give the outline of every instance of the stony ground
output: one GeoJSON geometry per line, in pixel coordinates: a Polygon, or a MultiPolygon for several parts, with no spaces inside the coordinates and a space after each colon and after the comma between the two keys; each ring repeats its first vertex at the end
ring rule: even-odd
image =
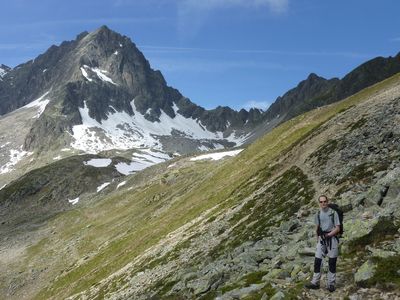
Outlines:
{"type": "Polygon", "coordinates": [[[165,240],[120,271],[85,293],[77,295],[70,299],[91,299],[95,295],[104,294],[111,299],[141,299],[158,298],[185,299],[193,298],[206,299],[321,299],[327,297],[331,299],[398,299],[400,295],[399,284],[400,270],[397,265],[385,270],[385,264],[392,262],[399,263],[400,247],[400,161],[400,85],[395,85],[374,95],[364,102],[341,113],[327,122],[300,144],[278,160],[279,170],[258,189],[235,206],[214,215],[209,212],[171,235],[165,240]],[[315,243],[313,215],[317,208],[316,195],[321,193],[329,195],[346,210],[345,219],[345,234],[341,241],[341,255],[338,266],[338,283],[336,293],[330,294],[323,286],[317,291],[303,290],[303,284],[309,280],[312,268],[315,243]],[[269,214],[268,203],[278,196],[284,201],[290,201],[296,208],[293,214],[269,214]],[[261,223],[265,226],[259,235],[260,228],[252,225],[261,223]],[[274,188],[285,189],[285,193],[274,192],[274,188]],[[312,201],[303,201],[312,193],[312,201]],[[268,216],[256,215],[261,210],[268,216]],[[297,207],[295,202],[300,202],[301,206],[297,207]]]}

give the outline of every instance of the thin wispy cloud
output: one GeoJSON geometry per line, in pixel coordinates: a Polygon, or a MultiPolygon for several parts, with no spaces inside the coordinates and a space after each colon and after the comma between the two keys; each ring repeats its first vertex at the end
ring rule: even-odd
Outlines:
{"type": "Polygon", "coordinates": [[[396,42],[400,42],[400,37],[396,37],[394,38],[393,38],[389,41],[396,42]]]}
{"type": "Polygon", "coordinates": [[[0,50],[7,50],[26,49],[41,49],[45,47],[49,47],[51,46],[51,42],[47,43],[0,43],[0,50]]]}
{"type": "Polygon", "coordinates": [[[10,31],[15,33],[24,32],[34,29],[39,30],[43,30],[50,27],[61,26],[66,26],[75,25],[79,26],[83,28],[87,28],[87,26],[94,26],[92,25],[100,26],[105,24],[110,25],[114,24],[118,25],[123,24],[136,24],[157,23],[162,22],[167,19],[163,17],[145,17],[141,18],[137,17],[131,18],[95,18],[89,19],[85,18],[79,19],[65,19],[51,20],[22,23],[17,24],[10,28],[9,24],[0,24],[0,32],[5,32],[9,33],[10,31]]]}
{"type": "Polygon", "coordinates": [[[227,49],[207,48],[185,47],[174,47],[160,46],[142,45],[138,45],[139,48],[147,53],[186,53],[205,52],[209,52],[241,54],[271,54],[291,56],[317,56],[336,57],[359,58],[370,58],[378,55],[379,54],[367,53],[362,53],[347,51],[332,52],[326,51],[289,51],[262,49],[227,49]]]}
{"type": "Polygon", "coordinates": [[[201,28],[207,21],[207,19],[212,12],[219,10],[219,11],[232,8],[253,9],[265,9],[274,14],[282,14],[288,11],[289,4],[289,0],[201,0],[203,1],[195,0],[178,0],[177,3],[178,29],[178,33],[181,38],[192,37],[196,35],[201,28]]]}
{"type": "Polygon", "coordinates": [[[163,72],[176,72],[215,73],[222,73],[234,70],[243,69],[249,69],[253,70],[257,69],[274,70],[297,70],[298,68],[292,65],[288,66],[272,62],[261,62],[246,60],[239,61],[237,60],[228,60],[196,59],[173,58],[169,59],[159,58],[150,59],[152,67],[160,70],[163,72]]]}
{"type": "Polygon", "coordinates": [[[288,0],[204,0],[200,1],[196,0],[182,0],[178,2],[178,7],[182,13],[190,13],[194,11],[208,11],[216,9],[235,7],[252,8],[259,8],[266,7],[274,13],[283,13],[287,11],[288,7],[288,0]]]}

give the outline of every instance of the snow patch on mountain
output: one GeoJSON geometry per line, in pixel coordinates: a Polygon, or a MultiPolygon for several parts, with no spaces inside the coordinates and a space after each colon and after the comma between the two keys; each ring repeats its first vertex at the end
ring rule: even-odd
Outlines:
{"type": "MultiPolygon", "coordinates": [[[[129,115],[126,111],[119,112],[113,108],[114,112],[107,115],[107,119],[100,122],[90,117],[86,101],[84,101],[84,107],[79,109],[83,124],[72,126],[74,141],[71,147],[90,153],[97,153],[101,151],[114,149],[151,148],[162,150],[162,146],[158,140],[159,136],[170,136],[175,131],[179,131],[188,138],[195,139],[220,140],[226,140],[241,145],[246,140],[247,136],[241,136],[237,137],[234,131],[230,136],[224,137],[222,132],[213,132],[209,131],[197,120],[190,118],[186,118],[178,113],[178,108],[174,102],[173,108],[175,112],[175,117],[171,118],[162,110],[159,118],[160,122],[152,122],[148,120],[137,110],[133,100],[131,103],[134,115],[129,115]]],[[[224,147],[216,142],[213,143],[214,147],[218,149],[224,147]]],[[[205,147],[201,150],[206,150],[205,147]]]]}
{"type": "Polygon", "coordinates": [[[124,181],[122,182],[117,185],[117,189],[118,189],[123,186],[128,182],[126,181],[124,181]]]}
{"type": "Polygon", "coordinates": [[[99,192],[105,188],[109,185],[110,185],[110,182],[105,182],[107,183],[104,183],[101,185],[97,187],[97,192],[99,192]]]}
{"type": "Polygon", "coordinates": [[[140,153],[135,153],[133,154],[133,158],[137,158],[146,160],[151,162],[158,163],[163,162],[170,159],[171,157],[167,154],[161,152],[157,152],[153,151],[150,149],[144,149],[141,151],[145,152],[144,154],[140,153]]]}
{"type": "Polygon", "coordinates": [[[105,70],[95,67],[97,68],[92,68],[86,65],[83,65],[80,69],[84,77],[91,82],[93,81],[92,77],[91,79],[87,71],[88,70],[96,74],[97,77],[101,80],[112,84],[117,85],[110,77],[106,75],[108,72],[109,71],[105,70]]]}
{"type": "Polygon", "coordinates": [[[5,147],[10,144],[12,143],[10,142],[6,142],[6,143],[0,146],[0,150],[1,149],[5,147]]]}
{"type": "MultiPolygon", "coordinates": [[[[127,163],[125,162],[121,162],[114,165],[117,171],[124,175],[128,175],[142,170],[155,164],[161,163],[172,158],[168,154],[150,149],[140,149],[141,152],[135,152],[132,156],[131,161],[127,163]]],[[[108,158],[95,158],[84,162],[84,165],[87,165],[99,168],[103,167],[107,167],[112,164],[112,160],[108,158]]]]}
{"type": "Polygon", "coordinates": [[[77,204],[79,201],[79,197],[78,197],[74,199],[68,199],[68,202],[72,204],[73,205],[77,204]]]}
{"type": "Polygon", "coordinates": [[[0,78],[1,82],[3,79],[2,78],[8,73],[6,69],[5,71],[5,69],[0,67],[0,78]]]}
{"type": "Polygon", "coordinates": [[[173,129],[178,130],[184,133],[189,137],[199,139],[223,139],[223,132],[216,132],[214,133],[205,129],[205,126],[202,125],[201,122],[191,118],[186,118],[178,113],[178,107],[174,102],[173,109],[175,113],[175,118],[171,118],[166,114],[162,111],[160,118],[159,118],[161,122],[162,126],[165,131],[159,135],[170,135],[173,129]]]}
{"type": "Polygon", "coordinates": [[[119,163],[114,166],[120,174],[128,175],[142,170],[155,164],[161,163],[172,158],[170,156],[164,153],[154,151],[150,149],[141,149],[143,153],[134,153],[132,157],[132,161],[129,163],[119,163]]]}
{"type": "Polygon", "coordinates": [[[84,68],[85,67],[80,67],[80,69],[82,73],[82,74],[87,80],[91,82],[92,81],[94,80],[92,79],[88,76],[88,74],[84,68]]]}
{"type": "Polygon", "coordinates": [[[155,164],[145,160],[141,161],[142,160],[137,160],[139,161],[134,161],[130,163],[118,163],[115,167],[119,173],[126,175],[129,175],[142,170],[155,164]]]}
{"type": "Polygon", "coordinates": [[[96,74],[102,81],[111,83],[115,85],[117,84],[111,79],[111,78],[104,74],[107,73],[108,73],[108,71],[99,69],[100,68],[92,68],[91,70],[96,73],[96,74]]]}
{"type": "MultiPolygon", "coordinates": [[[[213,147],[212,149],[215,150],[219,150],[224,149],[226,148],[222,145],[218,143],[212,143],[213,147]]],[[[200,151],[209,151],[210,149],[210,148],[204,145],[202,145],[196,148],[200,151]]]]}
{"type": "Polygon", "coordinates": [[[226,156],[235,156],[243,150],[244,149],[239,149],[237,150],[222,152],[207,154],[194,157],[189,160],[193,161],[209,159],[214,160],[219,160],[225,157],[226,156]]]}
{"type": "Polygon", "coordinates": [[[36,115],[31,118],[39,118],[40,116],[44,111],[46,107],[50,101],[49,99],[45,99],[45,98],[49,93],[51,91],[49,91],[47,92],[37,99],[33,101],[22,107],[23,108],[38,108],[37,113],[36,115]]]}
{"type": "Polygon", "coordinates": [[[32,152],[23,151],[21,145],[20,150],[10,149],[10,158],[9,162],[8,162],[0,168],[0,174],[4,174],[9,172],[12,171],[14,166],[26,156],[29,156],[33,154],[32,152]]]}
{"type": "Polygon", "coordinates": [[[112,161],[111,159],[92,159],[84,163],[84,165],[88,165],[99,168],[102,167],[106,167],[110,165],[112,161]]]}

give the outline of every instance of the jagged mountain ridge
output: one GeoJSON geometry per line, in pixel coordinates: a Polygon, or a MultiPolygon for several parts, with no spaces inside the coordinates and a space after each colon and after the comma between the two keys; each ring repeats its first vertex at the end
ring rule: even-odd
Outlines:
{"type": "MultiPolygon", "coordinates": [[[[160,117],[164,114],[173,120],[178,114],[189,120],[196,120],[196,130],[200,128],[211,133],[199,136],[176,125],[168,132],[151,131],[150,135],[159,135],[156,140],[149,137],[150,143],[131,143],[141,138],[143,131],[131,139],[129,146],[157,146],[167,151],[185,153],[200,150],[230,147],[254,140],[280,123],[311,109],[335,102],[400,71],[400,54],[393,58],[375,58],[363,64],[342,78],[325,79],[313,73],[296,87],[277,99],[264,113],[257,109],[235,111],[228,107],[218,107],[212,110],[205,110],[180,94],[178,90],[168,86],[160,71],[152,70],[149,63],[131,40],[104,26],[92,33],[84,32],[78,35],[76,40],[64,42],[59,46],[52,46],[46,52],[35,59],[12,69],[4,66],[0,83],[0,114],[4,114],[25,105],[46,94],[50,102],[44,114],[40,116],[32,127],[23,144],[23,150],[47,149],[53,143],[58,147],[73,144],[72,134],[74,126],[83,124],[81,108],[87,108],[89,117],[95,120],[100,124],[117,112],[125,112],[128,118],[138,112],[151,123],[160,122],[160,117]]],[[[108,148],[121,148],[121,141],[110,141],[110,131],[106,136],[100,134],[97,140],[109,140],[108,148]]],[[[106,129],[102,128],[87,133],[85,138],[90,139],[89,135],[96,134],[106,129]]],[[[129,135],[140,130],[134,126],[124,134],[129,135]]],[[[80,147],[85,151],[100,151],[95,147],[80,147]]],[[[99,128],[99,124],[91,124],[99,128]]],[[[75,136],[75,140],[83,138],[75,136]]]]}
{"type": "Polygon", "coordinates": [[[281,123],[294,117],[317,107],[333,103],[354,94],[363,89],[387,78],[399,72],[400,72],[400,52],[394,57],[378,57],[370,60],[362,64],[347,74],[341,79],[336,78],[326,79],[313,73],[310,74],[307,79],[299,83],[298,86],[290,90],[276,100],[262,116],[267,122],[279,117],[281,123]]]}
{"type": "MultiPolygon", "coordinates": [[[[0,87],[0,113],[4,114],[14,110],[46,94],[50,102],[46,110],[33,127],[24,144],[24,150],[33,150],[47,145],[50,140],[57,140],[66,132],[73,133],[73,126],[83,123],[78,109],[87,106],[89,116],[100,123],[116,112],[123,112],[133,117],[135,109],[151,123],[160,122],[163,113],[173,120],[178,113],[187,119],[193,119],[206,131],[213,133],[221,132],[215,139],[222,139],[232,134],[234,130],[239,130],[243,136],[247,131],[243,129],[252,126],[260,120],[261,111],[255,110],[237,112],[227,107],[221,107],[208,111],[182,96],[178,90],[167,86],[161,72],[152,70],[149,63],[131,40],[104,26],[92,33],[82,32],[74,41],[64,42],[59,46],[53,46],[34,60],[18,66],[7,73],[0,87]]],[[[187,136],[184,131],[180,136],[187,136]]],[[[182,130],[177,125],[177,131],[182,130]]]]}

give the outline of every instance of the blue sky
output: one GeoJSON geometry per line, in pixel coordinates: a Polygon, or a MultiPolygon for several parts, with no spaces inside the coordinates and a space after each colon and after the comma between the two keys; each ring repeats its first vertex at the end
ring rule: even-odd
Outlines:
{"type": "Polygon", "coordinates": [[[103,25],[131,38],[149,61],[153,68],[161,70],[168,84],[178,89],[185,96],[205,108],[213,108],[219,105],[237,108],[254,106],[266,107],[278,97],[307,77],[311,71],[326,78],[341,77],[363,62],[377,56],[393,56],[400,52],[400,0],[340,0],[332,1],[310,0],[110,0],[0,0],[0,63],[13,67],[37,56],[54,44],[73,39],[82,31],[91,31],[103,25]]]}

